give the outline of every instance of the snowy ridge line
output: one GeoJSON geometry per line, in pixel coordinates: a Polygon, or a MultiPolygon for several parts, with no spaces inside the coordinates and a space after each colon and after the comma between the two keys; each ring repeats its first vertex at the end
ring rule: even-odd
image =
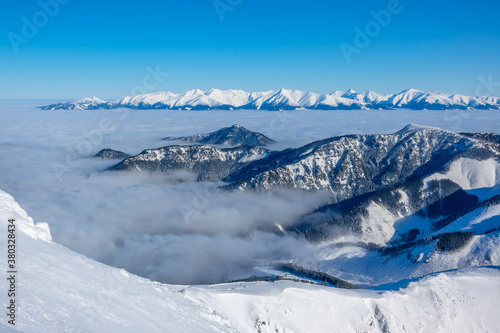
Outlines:
{"type": "Polygon", "coordinates": [[[113,101],[105,101],[95,97],[43,106],[39,107],[44,110],[80,110],[126,108],[141,109],[207,110],[228,110],[241,109],[274,110],[294,110],[299,109],[322,110],[339,110],[362,109],[370,110],[401,109],[423,110],[474,109],[500,110],[500,97],[479,96],[473,97],[456,94],[447,94],[439,92],[426,92],[414,89],[408,89],[396,94],[381,95],[371,91],[357,92],[353,90],[341,91],[335,91],[330,94],[320,94],[295,90],[281,89],[277,91],[257,92],[250,93],[240,90],[224,90],[212,89],[205,91],[196,89],[179,94],[168,92],[158,92],[127,97],[113,101]]]}

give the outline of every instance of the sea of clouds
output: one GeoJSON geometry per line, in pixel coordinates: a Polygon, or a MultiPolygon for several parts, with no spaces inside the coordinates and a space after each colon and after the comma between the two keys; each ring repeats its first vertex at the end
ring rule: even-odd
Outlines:
{"type": "Polygon", "coordinates": [[[272,261],[295,259],[299,261],[315,257],[315,247],[297,235],[283,235],[277,228],[292,225],[300,216],[313,210],[327,200],[331,194],[282,191],[271,193],[254,193],[250,191],[226,191],[219,188],[223,183],[193,183],[194,175],[181,171],[169,174],[130,172],[111,172],[105,170],[119,161],[94,160],[91,156],[103,148],[117,149],[132,154],[166,145],[160,138],[168,136],[182,136],[208,132],[236,124],[264,133],[278,142],[272,149],[295,147],[320,139],[343,134],[392,133],[410,123],[437,126],[454,131],[498,131],[500,111],[295,111],[280,112],[258,111],[201,111],[127,110],[43,111],[35,107],[51,103],[49,101],[0,101],[0,188],[13,196],[36,222],[48,222],[54,241],[94,259],[158,281],[172,283],[216,283],[255,274],[254,267],[272,261]]]}

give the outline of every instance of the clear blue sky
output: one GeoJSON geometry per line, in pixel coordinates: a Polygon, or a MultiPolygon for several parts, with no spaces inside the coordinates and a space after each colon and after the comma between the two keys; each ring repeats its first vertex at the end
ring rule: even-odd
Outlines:
{"type": "Polygon", "coordinates": [[[365,30],[366,25],[375,22],[370,11],[386,10],[390,1],[363,1],[221,0],[233,9],[224,12],[221,20],[212,0],[162,0],[122,1],[66,0],[53,17],[40,13],[44,9],[35,1],[3,1],[0,19],[0,98],[71,99],[94,95],[106,99],[129,95],[147,74],[146,67],[157,67],[170,75],[153,89],[180,92],[192,89],[229,88],[257,91],[285,88],[327,93],[337,89],[373,90],[380,93],[398,92],[411,87],[428,91],[454,92],[473,95],[479,83],[478,77],[492,75],[494,81],[500,82],[500,2],[491,0],[459,1],[400,0],[400,13],[392,14],[390,24],[380,27],[380,31],[347,62],[340,47],[341,42],[354,45],[355,27],[365,30]],[[23,17],[40,25],[36,33],[23,34],[23,17]],[[21,42],[16,38],[18,53],[12,46],[13,34],[26,39],[21,42]]]}

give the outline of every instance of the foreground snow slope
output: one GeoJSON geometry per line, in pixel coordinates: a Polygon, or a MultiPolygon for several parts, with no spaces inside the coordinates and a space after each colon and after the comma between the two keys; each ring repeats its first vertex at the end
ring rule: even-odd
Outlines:
{"type": "MultiPolygon", "coordinates": [[[[497,319],[497,310],[500,305],[500,271],[496,268],[472,268],[432,275],[410,283],[404,281],[375,290],[351,291],[291,282],[261,283],[240,283],[188,288],[163,285],[130,274],[125,271],[98,263],[52,242],[46,224],[33,222],[9,194],[0,191],[0,211],[1,237],[5,238],[6,223],[9,218],[16,218],[18,246],[18,314],[16,328],[26,332],[232,332],[399,332],[451,332],[500,331],[500,323],[497,319]]],[[[0,322],[0,331],[11,331],[4,317],[0,322]]],[[[6,290],[5,279],[1,279],[1,289],[6,290]]],[[[3,257],[1,265],[7,267],[3,257]]],[[[5,294],[1,303],[6,304],[5,294]]]]}
{"type": "Polygon", "coordinates": [[[405,281],[384,287],[380,290],[361,290],[353,291],[287,282],[278,282],[251,286],[245,285],[231,289],[218,286],[215,294],[197,290],[191,293],[213,305],[222,312],[235,324],[235,328],[242,332],[441,332],[491,332],[498,331],[500,327],[495,308],[499,303],[500,272],[496,269],[478,268],[435,274],[414,282],[405,281]]]}
{"type": "MultiPolygon", "coordinates": [[[[157,283],[129,274],[125,271],[107,266],[96,262],[49,241],[46,228],[37,227],[10,195],[0,191],[0,215],[2,239],[6,239],[6,221],[10,218],[16,219],[18,228],[18,295],[17,302],[19,303],[17,328],[25,332],[194,332],[230,331],[229,323],[211,309],[199,302],[191,300],[175,288],[157,283]]],[[[6,280],[1,278],[1,290],[6,291],[6,280]]],[[[6,293],[2,292],[2,304],[7,304],[6,293]]],[[[7,325],[5,318],[1,318],[1,325],[7,325]]],[[[5,259],[2,257],[2,267],[6,267],[5,259]]]]}

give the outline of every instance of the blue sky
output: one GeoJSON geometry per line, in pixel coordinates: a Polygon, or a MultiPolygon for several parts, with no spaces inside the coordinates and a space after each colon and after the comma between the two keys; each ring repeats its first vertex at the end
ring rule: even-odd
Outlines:
{"type": "MultiPolygon", "coordinates": [[[[0,15],[0,98],[69,99],[93,96],[109,99],[132,94],[148,74],[147,68],[157,68],[170,74],[147,90],[181,92],[196,88],[240,89],[254,91],[285,88],[327,93],[338,89],[373,90],[380,93],[398,92],[411,87],[423,90],[474,95],[480,82],[478,77],[491,78],[500,83],[500,3],[492,0],[454,1],[400,0],[371,1],[215,0],[221,10],[217,11],[212,0],[159,1],[155,0],[131,1],[59,0],[57,13],[46,14],[41,3],[53,5],[58,0],[24,1],[4,1],[0,15]],[[364,44],[355,44],[356,26],[365,34],[367,26],[373,29],[364,44]],[[377,23],[371,11],[390,13],[390,22],[377,23]],[[348,63],[340,45],[357,47],[357,53],[352,53],[348,63]],[[27,22],[35,24],[36,32],[26,29],[27,22]]],[[[500,95],[500,86],[496,86],[496,95],[500,95]]]]}

